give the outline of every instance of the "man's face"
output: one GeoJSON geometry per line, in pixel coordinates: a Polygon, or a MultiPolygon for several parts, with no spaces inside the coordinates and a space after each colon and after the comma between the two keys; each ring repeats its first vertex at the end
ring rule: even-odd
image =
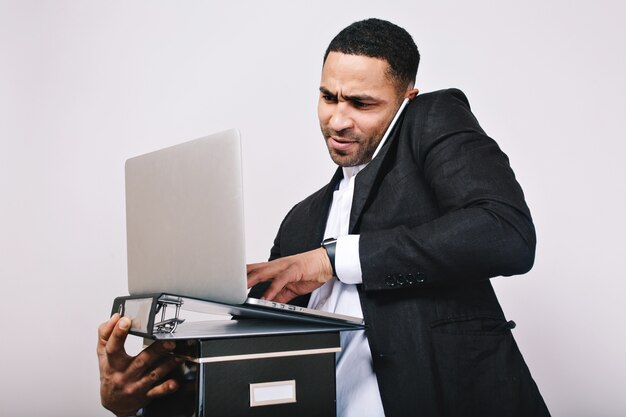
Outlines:
{"type": "Polygon", "coordinates": [[[321,129],[333,161],[340,166],[344,167],[360,165],[370,161],[374,152],[403,98],[396,85],[387,74],[388,64],[385,60],[363,56],[330,52],[323,66],[318,107],[318,115],[321,129]]]}

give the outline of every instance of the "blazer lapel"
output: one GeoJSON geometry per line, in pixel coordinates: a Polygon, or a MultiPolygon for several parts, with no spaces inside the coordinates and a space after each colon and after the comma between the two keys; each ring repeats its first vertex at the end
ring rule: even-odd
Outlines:
{"type": "Polygon", "coordinates": [[[398,120],[398,122],[391,133],[390,136],[377,156],[361,171],[356,175],[355,182],[355,187],[350,216],[349,229],[349,234],[354,234],[372,190],[376,184],[379,173],[387,158],[389,150],[397,139],[399,128],[402,120],[398,120]]]}
{"type": "Polygon", "coordinates": [[[312,228],[309,235],[312,240],[311,243],[315,245],[320,245],[323,239],[329,212],[333,197],[333,194],[337,185],[343,177],[343,173],[340,167],[338,167],[330,182],[323,190],[319,198],[315,199],[311,204],[309,213],[310,217],[310,224],[312,228]]]}

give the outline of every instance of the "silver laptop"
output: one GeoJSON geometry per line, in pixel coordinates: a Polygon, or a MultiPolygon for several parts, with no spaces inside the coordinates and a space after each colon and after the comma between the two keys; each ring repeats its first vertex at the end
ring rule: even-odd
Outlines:
{"type": "Polygon", "coordinates": [[[234,305],[250,304],[250,308],[274,309],[290,315],[297,314],[317,316],[362,325],[362,319],[268,301],[248,298],[245,252],[243,198],[240,133],[233,129],[132,158],[126,161],[126,195],[128,274],[128,289],[131,296],[164,293],[234,305]]]}

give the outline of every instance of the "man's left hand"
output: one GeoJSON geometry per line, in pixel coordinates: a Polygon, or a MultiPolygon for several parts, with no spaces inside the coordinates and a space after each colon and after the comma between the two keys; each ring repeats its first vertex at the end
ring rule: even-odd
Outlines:
{"type": "Polygon", "coordinates": [[[307,294],[320,287],[333,277],[333,272],[331,264],[325,249],[319,248],[314,250],[295,255],[277,259],[269,262],[251,264],[247,265],[247,284],[249,288],[261,282],[272,281],[263,296],[264,299],[285,303],[300,295],[307,294]]]}

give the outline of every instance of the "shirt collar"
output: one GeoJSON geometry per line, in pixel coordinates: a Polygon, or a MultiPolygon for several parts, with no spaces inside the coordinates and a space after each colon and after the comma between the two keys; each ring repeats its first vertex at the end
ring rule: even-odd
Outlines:
{"type": "Polygon", "coordinates": [[[347,167],[342,167],[342,168],[344,179],[349,180],[353,177],[357,175],[360,171],[368,165],[368,163],[363,164],[355,166],[347,167]]]}

